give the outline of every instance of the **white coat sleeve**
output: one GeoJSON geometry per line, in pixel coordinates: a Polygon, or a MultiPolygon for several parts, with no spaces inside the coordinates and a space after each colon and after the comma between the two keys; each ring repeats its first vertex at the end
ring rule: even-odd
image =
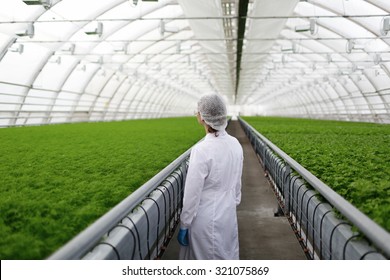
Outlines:
{"type": "Polygon", "coordinates": [[[187,174],[185,185],[183,201],[183,206],[180,219],[181,219],[181,228],[189,228],[194,218],[196,217],[205,180],[209,172],[206,160],[206,156],[205,153],[196,147],[194,147],[191,152],[189,164],[189,168],[187,174]]]}
{"type": "Polygon", "coordinates": [[[238,178],[237,177],[236,190],[236,206],[238,206],[240,204],[241,200],[241,186],[242,182],[241,177],[242,177],[243,161],[244,160],[243,155],[242,148],[241,150],[241,159],[239,163],[238,178]]]}

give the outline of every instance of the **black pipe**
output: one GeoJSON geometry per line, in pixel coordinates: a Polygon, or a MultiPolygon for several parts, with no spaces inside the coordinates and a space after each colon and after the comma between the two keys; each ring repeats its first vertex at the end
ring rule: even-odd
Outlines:
{"type": "Polygon", "coordinates": [[[239,3],[239,7],[238,14],[239,12],[238,25],[237,52],[237,56],[236,77],[236,82],[235,97],[235,101],[237,98],[237,94],[239,82],[241,67],[240,69],[242,52],[243,41],[245,33],[245,29],[247,14],[248,4],[249,0],[240,0],[239,3]]]}

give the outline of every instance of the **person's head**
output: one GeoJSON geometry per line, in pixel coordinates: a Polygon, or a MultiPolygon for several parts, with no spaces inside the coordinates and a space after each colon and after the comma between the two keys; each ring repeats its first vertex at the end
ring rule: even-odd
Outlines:
{"type": "Polygon", "coordinates": [[[198,110],[200,119],[208,126],[207,131],[210,133],[215,133],[226,128],[227,122],[227,113],[226,106],[223,100],[219,95],[215,94],[209,94],[211,95],[206,95],[200,98],[198,102],[198,110]]]}

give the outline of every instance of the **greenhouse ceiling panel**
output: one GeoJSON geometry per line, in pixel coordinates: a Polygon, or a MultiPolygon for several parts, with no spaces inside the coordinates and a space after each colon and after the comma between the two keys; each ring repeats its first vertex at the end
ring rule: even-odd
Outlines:
{"type": "Polygon", "coordinates": [[[310,0],[306,1],[264,0],[157,0],[153,1],[129,0],[2,0],[0,4],[0,127],[88,121],[109,121],[130,119],[187,116],[192,114],[201,95],[209,93],[217,93],[223,96],[228,105],[230,115],[272,115],[385,123],[390,123],[390,0],[310,0]]]}

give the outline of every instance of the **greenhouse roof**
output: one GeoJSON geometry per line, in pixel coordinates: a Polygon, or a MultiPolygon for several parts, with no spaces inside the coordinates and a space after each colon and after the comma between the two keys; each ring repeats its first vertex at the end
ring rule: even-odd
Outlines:
{"type": "Polygon", "coordinates": [[[200,96],[207,93],[218,93],[224,96],[231,114],[256,115],[276,115],[390,123],[390,0],[311,0],[307,1],[263,0],[151,0],[147,1],[135,0],[1,0],[0,5],[0,127],[86,121],[104,121],[191,115],[200,96]]]}

